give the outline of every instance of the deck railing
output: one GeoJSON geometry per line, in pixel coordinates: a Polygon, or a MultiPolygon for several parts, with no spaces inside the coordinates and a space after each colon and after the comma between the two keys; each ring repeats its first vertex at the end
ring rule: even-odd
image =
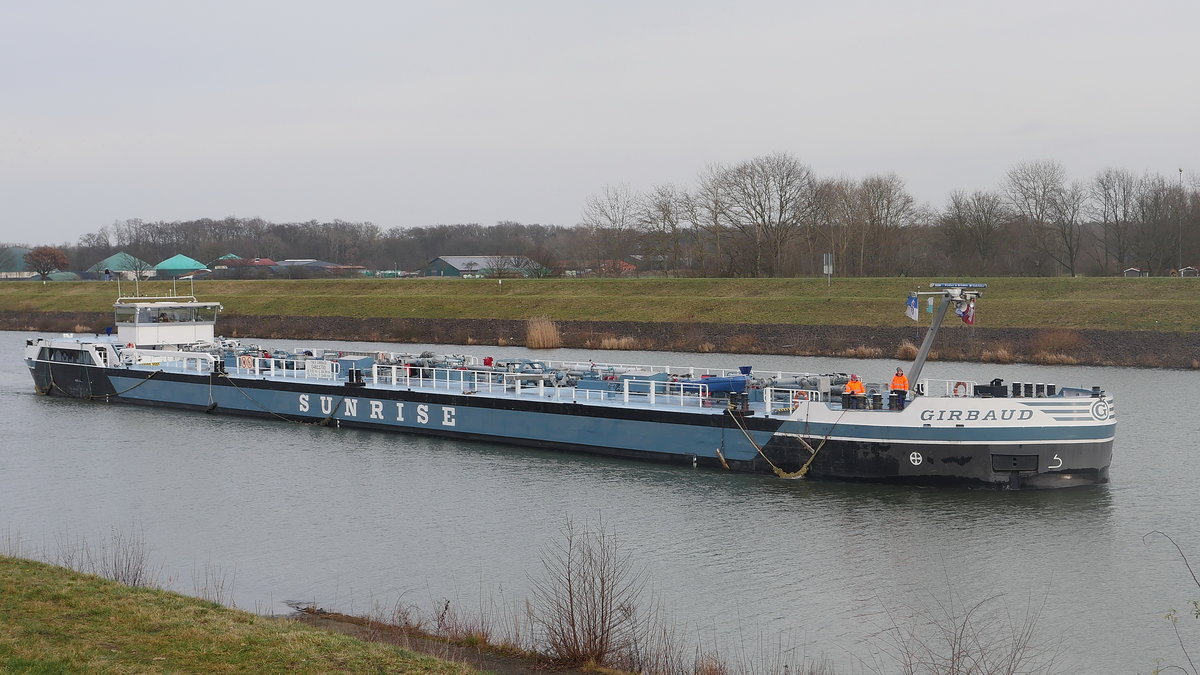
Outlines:
{"type": "Polygon", "coordinates": [[[614,390],[556,386],[553,372],[512,373],[492,370],[476,370],[457,368],[434,368],[398,365],[373,365],[371,372],[371,381],[378,385],[401,387],[419,387],[473,393],[479,392],[508,393],[516,397],[531,396],[561,400],[594,400],[669,406],[703,406],[710,394],[707,384],[674,382],[628,378],[622,381],[620,389],[614,390]]]}
{"type": "Polygon", "coordinates": [[[317,359],[288,359],[247,355],[237,356],[236,372],[250,375],[301,379],[334,380],[338,379],[340,374],[340,366],[337,362],[317,359]]]}
{"type": "Polygon", "coordinates": [[[960,380],[922,379],[919,384],[924,395],[930,397],[971,397],[975,395],[976,381],[960,380]]]}
{"type": "Polygon", "coordinates": [[[804,389],[769,387],[763,390],[764,400],[768,412],[776,414],[786,414],[796,410],[805,405],[823,400],[823,396],[820,391],[813,389],[804,389]]]}
{"type": "Polygon", "coordinates": [[[145,367],[158,367],[186,372],[193,371],[197,373],[212,373],[217,358],[207,353],[126,348],[120,351],[121,362],[127,365],[133,365],[145,367]]]}

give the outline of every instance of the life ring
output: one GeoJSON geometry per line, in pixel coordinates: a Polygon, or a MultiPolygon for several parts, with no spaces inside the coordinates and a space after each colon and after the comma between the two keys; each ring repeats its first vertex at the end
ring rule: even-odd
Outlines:
{"type": "Polygon", "coordinates": [[[249,355],[243,355],[239,357],[238,362],[240,368],[248,370],[253,369],[254,365],[254,357],[249,355]]]}
{"type": "Polygon", "coordinates": [[[953,391],[953,396],[958,397],[966,397],[969,391],[969,387],[967,383],[962,381],[959,381],[954,384],[953,391]]]}
{"type": "Polygon", "coordinates": [[[806,391],[795,391],[793,395],[792,400],[793,409],[799,407],[800,403],[804,402],[809,400],[809,393],[806,391]]]}

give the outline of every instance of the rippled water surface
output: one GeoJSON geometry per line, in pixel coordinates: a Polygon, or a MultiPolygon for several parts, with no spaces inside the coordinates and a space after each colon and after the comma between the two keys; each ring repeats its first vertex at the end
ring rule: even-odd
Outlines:
{"type": "MultiPolygon", "coordinates": [[[[476,608],[482,596],[503,604],[524,597],[542,549],[556,538],[565,518],[606,521],[647,569],[655,590],[690,635],[735,644],[780,635],[808,655],[826,655],[846,672],[857,672],[885,640],[884,628],[948,602],[965,605],[986,600],[1019,616],[1039,609],[1038,634],[1059,644],[1064,672],[1149,673],[1158,658],[1177,663],[1183,658],[1164,612],[1200,595],[1173,547],[1165,539],[1142,540],[1153,529],[1167,532],[1200,563],[1197,499],[1200,378],[1195,372],[930,363],[923,374],[932,378],[1055,382],[1062,385],[1101,385],[1116,395],[1119,425],[1110,486],[1046,492],[987,492],[793,481],[473,443],[37,397],[20,354],[27,333],[0,333],[0,438],[0,529],[10,546],[49,550],[71,535],[103,540],[114,527],[141,533],[171,588],[192,594],[205,565],[226,571],[237,606],[261,612],[285,612],[284,600],[315,601],[325,608],[358,613],[402,599],[429,606],[442,597],[476,608]]],[[[882,361],[556,350],[537,357],[817,371],[850,370],[883,379],[896,364],[882,361]]],[[[432,349],[500,356],[524,353],[517,348],[451,347],[432,349]]],[[[1189,645],[1200,650],[1199,623],[1188,618],[1179,624],[1189,645]]]]}

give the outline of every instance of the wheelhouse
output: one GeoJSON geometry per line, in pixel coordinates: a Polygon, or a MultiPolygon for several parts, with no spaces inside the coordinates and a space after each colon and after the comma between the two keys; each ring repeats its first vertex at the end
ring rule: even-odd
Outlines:
{"type": "Polygon", "coordinates": [[[114,305],[114,320],[119,341],[138,346],[183,345],[213,340],[215,333],[215,324],[217,316],[222,309],[222,304],[215,302],[199,302],[192,296],[175,296],[171,297],[151,297],[119,298],[114,305]]]}

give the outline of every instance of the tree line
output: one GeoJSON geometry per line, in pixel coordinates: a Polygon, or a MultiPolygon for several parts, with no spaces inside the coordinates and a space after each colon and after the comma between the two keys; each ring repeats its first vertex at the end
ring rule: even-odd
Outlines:
{"type": "Polygon", "coordinates": [[[837,276],[945,275],[1109,275],[1134,266],[1162,276],[1183,265],[1200,265],[1200,189],[1182,178],[1109,167],[1087,180],[1071,179],[1058,161],[1029,161],[1012,166],[995,189],[952,192],[942,205],[919,204],[896,173],[874,175],[859,179],[820,176],[791,154],[776,153],[729,165],[712,165],[701,171],[692,185],[659,184],[638,192],[623,184],[607,185],[586,199],[576,226],[525,224],[505,220],[494,225],[454,224],[384,229],[370,222],[271,223],[256,217],[147,222],[137,219],[119,221],[82,236],[75,244],[61,246],[74,269],[84,269],[114,252],[123,251],[154,264],[179,252],[206,264],[230,252],[243,257],[314,258],[375,269],[417,270],[440,255],[525,256],[547,271],[586,270],[601,276],[643,273],[688,276],[771,277],[821,275],[823,253],[833,253],[837,276]]]}

